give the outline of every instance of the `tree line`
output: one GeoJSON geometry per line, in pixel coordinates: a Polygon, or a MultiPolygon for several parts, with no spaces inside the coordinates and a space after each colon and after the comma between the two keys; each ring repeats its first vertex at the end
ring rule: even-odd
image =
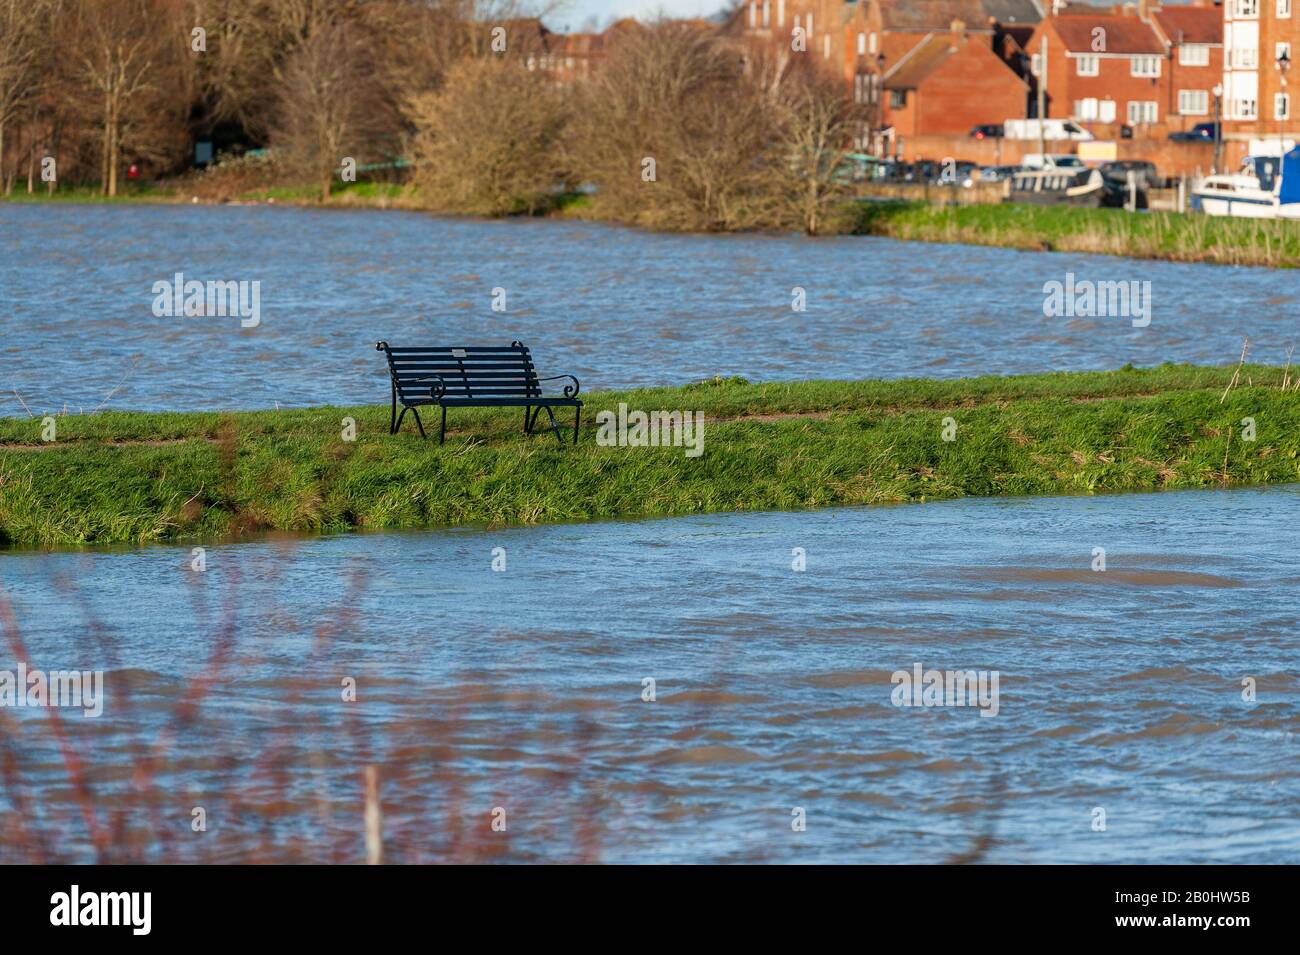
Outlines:
{"type": "Polygon", "coordinates": [[[52,162],[59,183],[95,183],[105,195],[117,195],[131,163],[152,179],[188,171],[194,142],[205,139],[235,150],[266,146],[273,175],[331,194],[346,160],[362,166],[408,159],[412,185],[429,209],[495,215],[542,211],[582,189],[604,217],[655,227],[700,230],[795,226],[812,233],[831,230],[846,187],[843,163],[862,118],[836,82],[818,74],[810,59],[783,49],[747,47],[726,30],[694,22],[666,20],[609,33],[601,62],[585,78],[561,80],[542,60],[537,20],[513,0],[0,0],[0,188],[52,188],[43,166],[52,162]]]}

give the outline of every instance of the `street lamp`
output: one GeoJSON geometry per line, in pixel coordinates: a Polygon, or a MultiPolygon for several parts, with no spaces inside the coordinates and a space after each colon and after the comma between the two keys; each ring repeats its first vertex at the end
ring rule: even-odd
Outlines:
{"type": "Polygon", "coordinates": [[[873,152],[884,159],[884,93],[883,78],[885,70],[886,54],[882,51],[877,54],[875,59],[876,71],[874,77],[875,111],[876,127],[874,147],[873,152]]]}
{"type": "MultiPolygon", "coordinates": [[[[1276,67],[1280,74],[1280,85],[1286,107],[1285,114],[1278,115],[1279,143],[1279,157],[1285,152],[1284,137],[1284,126],[1285,120],[1289,114],[1289,97],[1286,97],[1287,75],[1291,64],[1287,50],[1283,49],[1276,61],[1276,67]]],[[[1279,170],[1281,165],[1279,158],[1279,170]]]]}
{"type": "Polygon", "coordinates": [[[1214,123],[1214,154],[1212,166],[1212,172],[1217,174],[1220,163],[1222,139],[1221,129],[1222,117],[1222,100],[1224,89],[1221,83],[1214,85],[1212,92],[1215,100],[1214,123]]]}

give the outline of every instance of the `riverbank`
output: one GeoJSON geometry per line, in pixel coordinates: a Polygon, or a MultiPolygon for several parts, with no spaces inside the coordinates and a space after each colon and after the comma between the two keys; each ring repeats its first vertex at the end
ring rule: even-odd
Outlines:
{"type": "MultiPolygon", "coordinates": [[[[866,235],[933,243],[958,243],[1030,250],[1072,252],[1191,263],[1288,268],[1300,267],[1300,225],[1286,221],[1218,218],[1199,214],[1160,212],[1130,214],[1122,210],[994,204],[960,206],[908,201],[852,201],[832,217],[839,234],[866,235]]],[[[287,185],[223,193],[206,193],[185,181],[128,184],[120,195],[107,199],[91,188],[64,187],[50,194],[17,192],[0,200],[21,203],[60,202],[175,204],[280,204],[314,208],[371,208],[446,214],[429,204],[414,186],[396,183],[364,182],[339,185],[328,200],[321,200],[316,187],[287,185]]],[[[569,194],[557,196],[546,216],[618,223],[602,211],[598,195],[569,194]]]]}
{"type": "Polygon", "coordinates": [[[1024,249],[1110,255],[1180,262],[1294,268],[1300,265],[1300,225],[1292,221],[1230,218],[1168,212],[1128,213],[1121,210],[999,204],[956,206],[917,202],[862,202],[854,232],[912,241],[973,244],[1024,249]]]}
{"type": "Polygon", "coordinates": [[[233,538],[265,531],[315,532],[464,525],[503,525],[922,501],[967,496],[1050,495],[1281,483],[1300,481],[1300,393],[1282,369],[1247,364],[1222,402],[1236,369],[1168,365],[1153,369],[965,379],[749,384],[735,378],[690,386],[588,394],[579,445],[560,445],[552,435],[522,436],[520,410],[452,410],[446,446],[420,439],[408,414],[402,435],[387,435],[388,406],[288,409],[227,414],[115,412],[57,417],[57,441],[42,442],[40,418],[0,419],[0,543],[45,547],[233,538]],[[705,416],[703,454],[691,458],[683,447],[608,447],[597,444],[594,416],[622,403],[632,410],[700,412],[705,416]],[[1242,418],[1255,421],[1255,440],[1244,440],[1242,418]],[[345,417],[355,420],[355,440],[344,440],[345,417]]]}

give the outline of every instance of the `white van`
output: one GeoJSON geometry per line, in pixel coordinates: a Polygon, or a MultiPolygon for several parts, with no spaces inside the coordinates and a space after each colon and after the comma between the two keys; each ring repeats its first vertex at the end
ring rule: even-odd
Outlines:
{"type": "Polygon", "coordinates": [[[1039,129],[1041,122],[1043,126],[1043,140],[1050,140],[1092,141],[1095,137],[1090,132],[1071,120],[1049,118],[1041,121],[1037,119],[1007,119],[1004,124],[1004,138],[1017,139],[1036,140],[1040,138],[1039,129]]]}

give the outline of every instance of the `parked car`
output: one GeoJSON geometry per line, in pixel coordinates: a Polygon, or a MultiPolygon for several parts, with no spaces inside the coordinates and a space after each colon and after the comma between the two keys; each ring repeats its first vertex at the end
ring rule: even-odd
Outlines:
{"type": "Polygon", "coordinates": [[[1001,182],[1006,180],[1022,167],[1016,165],[1003,165],[999,166],[985,166],[978,169],[980,181],[987,182],[1001,182]]]}
{"type": "Polygon", "coordinates": [[[920,184],[933,182],[937,180],[939,173],[939,165],[933,161],[925,160],[919,160],[912,163],[899,163],[901,181],[920,184]]]}
{"type": "Polygon", "coordinates": [[[1129,160],[1105,162],[1099,167],[1103,177],[1126,187],[1128,180],[1128,173],[1132,171],[1138,187],[1142,189],[1156,188],[1161,185],[1155,165],[1149,161],[1129,160]]]}
{"type": "Polygon", "coordinates": [[[1215,136],[1219,131],[1217,123],[1211,122],[1197,123],[1191,130],[1170,133],[1168,139],[1172,142],[1212,142],[1221,137],[1215,136]]]}
{"type": "Polygon", "coordinates": [[[981,124],[973,127],[969,133],[970,137],[979,140],[990,138],[1002,138],[1004,135],[1004,127],[1000,124],[981,124]]]}
{"type": "Polygon", "coordinates": [[[960,186],[964,188],[971,188],[974,184],[975,178],[976,164],[966,161],[959,161],[955,162],[947,162],[939,164],[936,177],[931,180],[932,184],[947,186],[960,186]]]}

